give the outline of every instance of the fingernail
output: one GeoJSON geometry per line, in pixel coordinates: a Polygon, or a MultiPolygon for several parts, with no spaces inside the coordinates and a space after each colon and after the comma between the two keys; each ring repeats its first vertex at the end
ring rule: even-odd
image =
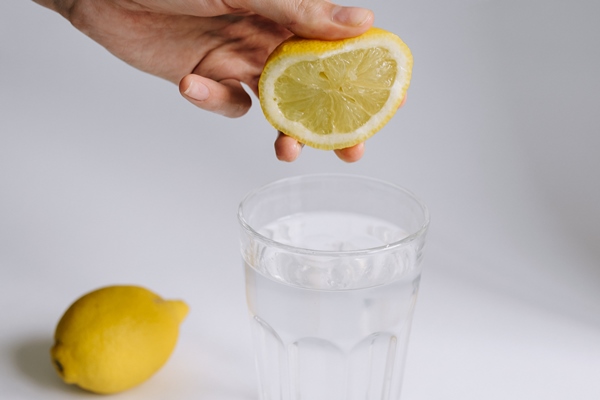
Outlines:
{"type": "Polygon", "coordinates": [[[371,11],[367,9],[355,7],[350,7],[336,6],[333,11],[332,17],[333,21],[339,24],[347,26],[359,26],[365,23],[369,18],[371,14],[371,11]]]}
{"type": "Polygon", "coordinates": [[[298,158],[300,155],[304,147],[304,144],[299,142],[297,142],[296,145],[296,154],[294,158],[294,160],[298,158]]]}
{"type": "Polygon", "coordinates": [[[188,87],[184,92],[185,95],[195,100],[200,101],[206,100],[209,96],[209,91],[208,87],[201,83],[200,82],[192,81],[188,87]]]}

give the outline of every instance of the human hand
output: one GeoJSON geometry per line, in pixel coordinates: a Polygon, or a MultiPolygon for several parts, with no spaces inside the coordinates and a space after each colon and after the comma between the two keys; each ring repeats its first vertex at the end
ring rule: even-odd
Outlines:
{"type": "MultiPolygon", "coordinates": [[[[243,88],[242,82],[258,96],[258,81],[268,55],[284,40],[294,34],[305,37],[332,40],[359,35],[369,29],[373,22],[373,12],[361,8],[339,6],[324,0],[68,0],[36,0],[37,2],[62,14],[78,29],[100,44],[113,54],[136,68],[178,84],[182,95],[199,108],[231,117],[243,116],[251,107],[251,98],[243,88]]],[[[296,140],[280,132],[275,142],[276,156],[283,161],[293,161],[299,156],[302,146],[296,140]]],[[[364,147],[362,143],[352,147],[335,151],[339,159],[353,163],[363,156],[364,147]]]]}

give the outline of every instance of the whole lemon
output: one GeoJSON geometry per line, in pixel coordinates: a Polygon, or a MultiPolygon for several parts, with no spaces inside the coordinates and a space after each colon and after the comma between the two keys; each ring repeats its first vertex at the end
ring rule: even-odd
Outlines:
{"type": "Polygon", "coordinates": [[[108,286],[86,294],[74,302],[67,310],[58,323],[55,333],[55,343],[51,349],[51,356],[56,370],[66,383],[75,384],[89,391],[105,394],[120,392],[140,384],[149,378],[163,366],[168,359],[176,344],[179,332],[179,326],[190,310],[182,300],[165,300],[156,294],[144,288],[136,286],[108,286]]]}

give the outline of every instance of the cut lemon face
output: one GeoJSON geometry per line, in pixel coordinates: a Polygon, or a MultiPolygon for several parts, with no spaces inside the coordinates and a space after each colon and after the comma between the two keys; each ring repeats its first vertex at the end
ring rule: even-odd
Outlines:
{"type": "Polygon", "coordinates": [[[381,129],[395,113],[406,95],[410,83],[413,61],[412,55],[407,45],[397,35],[378,28],[372,28],[365,33],[354,38],[332,41],[326,41],[293,37],[283,42],[268,58],[259,82],[259,98],[266,119],[278,130],[309,146],[326,150],[346,148],[364,141],[381,129]]]}

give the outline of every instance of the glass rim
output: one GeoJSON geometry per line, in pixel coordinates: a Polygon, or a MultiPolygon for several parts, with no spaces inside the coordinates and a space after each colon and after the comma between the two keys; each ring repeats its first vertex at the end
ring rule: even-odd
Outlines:
{"type": "Polygon", "coordinates": [[[238,207],[237,217],[240,225],[250,236],[272,247],[275,247],[296,254],[320,256],[363,256],[381,252],[392,251],[396,249],[407,245],[424,235],[429,226],[430,218],[428,208],[423,201],[412,192],[404,187],[388,181],[363,175],[340,173],[317,173],[315,174],[305,174],[279,179],[259,187],[249,192],[241,201],[238,207]],[[336,178],[334,177],[349,178],[381,184],[396,191],[401,192],[411,198],[419,207],[423,214],[423,222],[420,227],[401,239],[385,245],[352,250],[325,250],[311,249],[282,243],[262,235],[249,224],[244,217],[243,208],[247,201],[261,192],[273,187],[286,183],[309,178],[320,178],[318,177],[336,178]]]}

